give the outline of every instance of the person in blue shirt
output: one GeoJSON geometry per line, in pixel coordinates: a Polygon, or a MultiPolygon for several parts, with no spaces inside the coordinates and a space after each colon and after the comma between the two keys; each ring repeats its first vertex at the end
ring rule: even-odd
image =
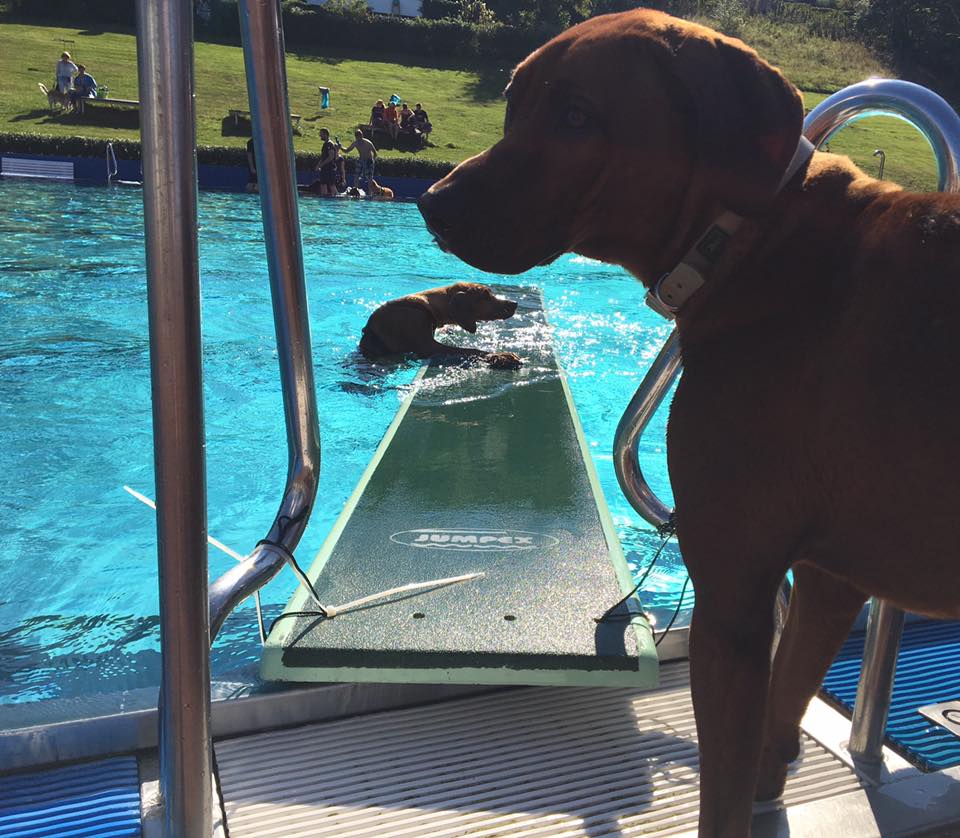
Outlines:
{"type": "Polygon", "coordinates": [[[93,98],[96,96],[97,84],[93,77],[86,72],[85,66],[81,64],[77,66],[77,74],[73,80],[74,89],[70,91],[71,100],[75,102],[78,98],[93,98]]]}

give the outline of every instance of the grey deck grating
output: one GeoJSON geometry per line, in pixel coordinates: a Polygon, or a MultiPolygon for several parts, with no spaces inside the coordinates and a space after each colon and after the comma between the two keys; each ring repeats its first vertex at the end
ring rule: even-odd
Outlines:
{"type": "MultiPolygon", "coordinates": [[[[632,689],[534,688],[501,692],[460,700],[221,741],[216,745],[231,838],[319,836],[332,838],[593,838],[675,834],[697,825],[697,753],[686,663],[662,666],[660,688],[652,692],[632,689]]],[[[788,783],[785,801],[790,805],[844,793],[860,787],[854,773],[816,742],[805,738],[802,765],[788,783]]]]}

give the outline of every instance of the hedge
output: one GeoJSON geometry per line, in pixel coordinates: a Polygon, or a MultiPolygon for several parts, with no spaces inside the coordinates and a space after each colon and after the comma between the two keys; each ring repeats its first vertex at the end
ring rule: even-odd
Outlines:
{"type": "MultiPolygon", "coordinates": [[[[95,139],[82,137],[54,136],[26,133],[0,132],[0,153],[11,153],[104,158],[108,141],[113,143],[114,151],[118,159],[140,159],[140,143],[136,141],[95,139]]],[[[403,158],[379,158],[377,165],[378,172],[386,176],[418,178],[437,180],[448,173],[457,164],[448,162],[403,158]]],[[[197,150],[198,163],[209,165],[239,166],[246,167],[245,147],[199,146],[197,150]]],[[[297,153],[297,169],[312,168],[319,159],[319,155],[297,153]]]]}
{"type": "MultiPolygon", "coordinates": [[[[320,48],[363,48],[372,43],[390,44],[391,51],[412,56],[446,57],[464,59],[490,58],[517,61],[550,39],[558,30],[547,27],[523,29],[497,24],[484,26],[453,19],[407,18],[395,16],[356,13],[350,9],[311,7],[288,0],[282,4],[285,44],[313,50],[320,48]]],[[[25,19],[50,21],[60,25],[88,26],[92,23],[119,23],[126,27],[135,26],[134,4],[128,0],[75,0],[65,9],[62,0],[12,0],[11,8],[16,15],[25,19]]],[[[198,17],[195,22],[195,38],[218,40],[239,44],[240,39],[237,5],[231,0],[208,0],[209,16],[204,20],[198,17]]],[[[460,7],[451,0],[425,0],[425,5],[434,4],[433,14],[445,15],[439,4],[460,7]]]]}
{"type": "Polygon", "coordinates": [[[453,19],[459,17],[461,6],[459,0],[422,0],[421,7],[421,13],[424,18],[437,20],[446,18],[453,19]]]}

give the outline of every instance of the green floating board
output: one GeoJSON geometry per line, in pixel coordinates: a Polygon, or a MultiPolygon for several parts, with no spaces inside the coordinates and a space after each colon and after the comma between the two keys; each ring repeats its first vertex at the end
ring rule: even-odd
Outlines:
{"type": "MultiPolygon", "coordinates": [[[[265,680],[654,687],[659,667],[649,625],[636,608],[622,608],[618,621],[594,621],[634,586],[600,488],[566,382],[551,349],[540,293],[534,289],[501,287],[496,290],[520,303],[515,317],[480,327],[482,343],[520,354],[525,364],[518,371],[428,365],[422,371],[308,574],[322,602],[335,606],[407,584],[480,572],[481,578],[394,596],[326,620],[313,616],[286,616],[276,623],[263,652],[261,671],[265,680]]],[[[302,585],[284,613],[317,610],[302,585]]]]}

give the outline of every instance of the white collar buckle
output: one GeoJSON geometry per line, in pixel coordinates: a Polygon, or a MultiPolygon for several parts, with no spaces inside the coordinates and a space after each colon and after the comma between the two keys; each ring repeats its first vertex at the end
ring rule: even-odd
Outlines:
{"type": "MultiPolygon", "coordinates": [[[[672,319],[693,294],[705,284],[707,271],[720,257],[729,241],[743,222],[743,217],[728,211],[721,214],[697,240],[677,266],[662,276],[646,294],[645,301],[650,308],[667,319],[672,319]]],[[[777,195],[813,153],[815,147],[802,135],[796,150],[776,190],[777,195]]]]}

